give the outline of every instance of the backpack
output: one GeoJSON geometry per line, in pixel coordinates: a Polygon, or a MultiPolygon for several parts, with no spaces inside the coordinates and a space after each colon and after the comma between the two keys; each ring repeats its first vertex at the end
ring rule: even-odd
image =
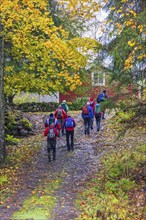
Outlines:
{"type": "Polygon", "coordinates": [[[61,119],[63,116],[62,109],[58,109],[57,114],[57,119],[61,119]]]}
{"type": "Polygon", "coordinates": [[[47,135],[49,141],[50,139],[50,141],[53,140],[51,141],[55,140],[55,133],[54,128],[50,128],[47,135]]]}
{"type": "Polygon", "coordinates": [[[96,104],[95,109],[95,118],[97,116],[101,116],[100,107],[100,105],[97,106],[96,104]]]}
{"type": "Polygon", "coordinates": [[[48,127],[49,123],[49,118],[47,117],[45,121],[45,127],[48,127]]]}
{"type": "Polygon", "coordinates": [[[67,118],[66,122],[65,123],[65,127],[68,128],[74,127],[74,123],[72,118],[67,118]]]}
{"type": "Polygon", "coordinates": [[[64,103],[62,103],[61,106],[65,111],[66,113],[67,111],[66,104],[64,103]]]}
{"type": "Polygon", "coordinates": [[[89,113],[88,107],[86,106],[84,106],[82,110],[82,112],[84,115],[88,115],[89,113]]]}

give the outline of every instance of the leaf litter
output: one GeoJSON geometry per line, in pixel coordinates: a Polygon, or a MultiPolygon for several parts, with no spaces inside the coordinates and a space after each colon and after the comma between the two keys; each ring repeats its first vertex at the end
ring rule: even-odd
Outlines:
{"type": "MultiPolygon", "coordinates": [[[[25,142],[29,147],[28,156],[26,152],[24,163],[16,165],[17,169],[14,173],[15,178],[12,178],[11,188],[8,181],[4,186],[8,186],[6,191],[10,191],[2,204],[0,218],[4,220],[17,219],[21,213],[29,208],[24,206],[27,200],[29,205],[33,204],[36,209],[39,209],[41,205],[45,206],[40,211],[40,218],[35,210],[35,215],[31,214],[26,217],[28,218],[44,220],[68,220],[77,218],[79,216],[80,212],[75,203],[79,196],[78,192],[82,191],[84,184],[88,182],[92,173],[96,173],[100,165],[100,157],[111,148],[118,149],[114,142],[114,138],[112,139],[108,132],[112,133],[111,128],[106,130],[106,120],[104,124],[105,133],[104,131],[97,133],[94,125],[94,128],[89,136],[85,136],[84,133],[83,122],[80,113],[74,113],[73,116],[77,124],[75,131],[75,135],[74,152],[67,152],[66,145],[65,136],[58,138],[57,149],[57,159],[49,164],[47,159],[46,142],[46,138],[43,137],[43,119],[44,115],[34,114],[31,115],[36,124],[36,135],[29,138],[25,138],[23,147],[25,147],[25,142]],[[36,152],[31,152],[32,147],[40,143],[39,150],[37,146],[36,152]],[[41,203],[37,201],[44,197],[46,202],[41,203]],[[40,219],[43,215],[44,212],[44,218],[40,219]],[[37,199],[33,197],[37,195],[37,199]],[[53,201],[50,207],[51,200],[53,201]],[[48,187],[51,186],[51,189],[48,187]]],[[[25,219],[25,215],[22,215],[22,219],[25,219]]],[[[13,169],[14,165],[10,168],[13,169]]],[[[9,167],[5,168],[9,170],[9,167]]]]}

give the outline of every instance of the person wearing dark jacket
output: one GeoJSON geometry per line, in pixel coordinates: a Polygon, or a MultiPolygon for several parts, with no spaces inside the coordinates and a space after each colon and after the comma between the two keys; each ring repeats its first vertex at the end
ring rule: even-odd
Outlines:
{"type": "Polygon", "coordinates": [[[48,161],[51,162],[51,150],[53,155],[53,160],[57,159],[56,158],[56,141],[58,134],[58,132],[56,128],[55,129],[55,124],[51,124],[50,126],[46,127],[45,131],[44,132],[44,136],[47,136],[47,143],[48,157],[48,161]]]}
{"type": "Polygon", "coordinates": [[[85,103],[87,104],[82,108],[82,117],[84,121],[84,129],[85,135],[88,134],[89,136],[90,132],[90,124],[91,118],[93,118],[94,117],[92,107],[90,106],[90,102],[85,103]]]}
{"type": "Polygon", "coordinates": [[[69,116],[65,119],[64,124],[65,125],[63,125],[66,131],[66,135],[67,149],[68,151],[72,150],[73,152],[74,148],[74,129],[76,125],[75,120],[70,116],[69,116]]]}

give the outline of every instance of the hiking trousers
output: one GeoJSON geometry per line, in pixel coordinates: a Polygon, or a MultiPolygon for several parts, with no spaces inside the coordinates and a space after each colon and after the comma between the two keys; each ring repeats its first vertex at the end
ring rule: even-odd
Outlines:
{"type": "Polygon", "coordinates": [[[93,129],[93,126],[94,118],[91,118],[90,121],[90,128],[93,129]]]}
{"type": "Polygon", "coordinates": [[[74,146],[73,148],[74,142],[74,130],[72,131],[67,131],[66,129],[66,135],[67,149],[68,151],[73,150],[74,150],[74,146]]]}
{"type": "Polygon", "coordinates": [[[62,117],[61,119],[57,119],[60,124],[62,132],[63,135],[64,133],[64,129],[63,125],[64,123],[64,119],[62,117]]]}
{"type": "Polygon", "coordinates": [[[84,118],[84,123],[85,135],[88,134],[90,134],[90,122],[91,118],[84,118]]]}
{"type": "Polygon", "coordinates": [[[102,116],[97,116],[95,117],[96,121],[96,125],[97,131],[99,131],[101,126],[101,122],[102,116]]]}
{"type": "Polygon", "coordinates": [[[48,139],[47,144],[48,156],[48,160],[51,161],[52,156],[54,161],[56,158],[56,140],[50,141],[48,139]]]}

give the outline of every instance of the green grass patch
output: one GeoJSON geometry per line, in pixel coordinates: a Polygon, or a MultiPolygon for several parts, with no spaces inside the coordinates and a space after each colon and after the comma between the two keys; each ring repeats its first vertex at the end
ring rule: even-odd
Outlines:
{"type": "Polygon", "coordinates": [[[8,182],[8,179],[6,175],[1,175],[0,178],[0,185],[5,183],[8,182]]]}
{"type": "Polygon", "coordinates": [[[36,220],[41,219],[46,220],[49,218],[50,218],[51,211],[57,202],[57,200],[54,196],[54,191],[59,188],[61,181],[62,181],[61,178],[56,178],[51,181],[46,179],[44,184],[32,191],[32,195],[30,196],[24,201],[23,206],[21,209],[13,214],[12,219],[16,220],[17,219],[21,220],[30,219],[36,220]]]}
{"type": "Polygon", "coordinates": [[[24,220],[28,219],[39,220],[46,220],[50,217],[50,213],[48,209],[38,208],[40,207],[36,208],[24,211],[23,210],[18,213],[15,214],[13,219],[17,220],[21,220],[19,219],[24,220]]]}
{"type": "Polygon", "coordinates": [[[104,219],[115,220],[119,219],[128,220],[132,220],[139,216],[133,216],[130,205],[130,200],[127,193],[131,190],[135,189],[139,187],[134,178],[136,171],[145,161],[145,157],[146,145],[136,146],[138,147],[126,148],[118,151],[114,151],[109,154],[105,155],[102,161],[104,168],[98,172],[94,178],[86,185],[84,189],[80,194],[80,199],[76,202],[81,211],[81,215],[76,219],[80,220],[82,219],[86,220],[95,219],[99,220],[104,219]]]}

